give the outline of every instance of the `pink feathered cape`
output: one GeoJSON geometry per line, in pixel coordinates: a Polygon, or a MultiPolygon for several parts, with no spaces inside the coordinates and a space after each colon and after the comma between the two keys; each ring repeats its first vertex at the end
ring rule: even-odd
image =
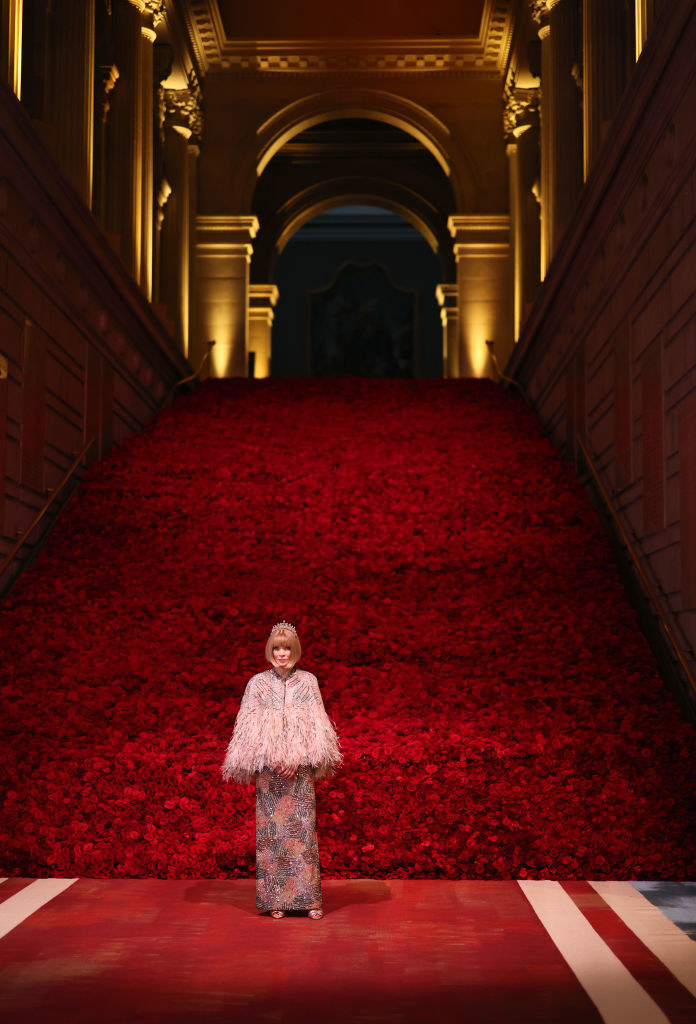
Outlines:
{"type": "Polygon", "coordinates": [[[343,761],[335,730],[325,711],[317,679],[312,673],[297,669],[285,681],[270,670],[252,676],[245,690],[222,767],[223,779],[245,783],[254,783],[254,775],[265,767],[276,769],[285,766],[296,768],[302,764],[313,766],[315,779],[331,777],[343,761]]]}

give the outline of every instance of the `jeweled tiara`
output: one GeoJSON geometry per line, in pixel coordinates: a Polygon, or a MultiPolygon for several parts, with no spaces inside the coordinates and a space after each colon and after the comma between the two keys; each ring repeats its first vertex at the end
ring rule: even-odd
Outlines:
{"type": "Polygon", "coordinates": [[[281,629],[285,629],[297,636],[297,631],[294,625],[289,622],[283,620],[275,624],[272,628],[269,635],[271,635],[277,631],[281,629]]]}

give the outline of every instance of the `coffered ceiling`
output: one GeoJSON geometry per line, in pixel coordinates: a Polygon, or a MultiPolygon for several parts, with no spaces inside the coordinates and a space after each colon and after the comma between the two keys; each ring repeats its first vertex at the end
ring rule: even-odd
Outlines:
{"type": "Polygon", "coordinates": [[[474,71],[500,74],[504,68],[511,42],[514,0],[353,0],[348,4],[331,4],[323,0],[246,0],[181,0],[180,5],[201,72],[228,70],[290,73],[371,72],[427,72],[474,71]]]}

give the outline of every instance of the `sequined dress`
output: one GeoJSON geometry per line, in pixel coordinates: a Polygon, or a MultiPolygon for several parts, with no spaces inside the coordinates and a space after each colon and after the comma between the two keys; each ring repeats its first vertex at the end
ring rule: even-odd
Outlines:
{"type": "Polygon", "coordinates": [[[247,684],[222,769],[223,777],[240,782],[254,782],[256,787],[256,905],[259,910],[284,909],[307,910],[321,908],[322,902],[316,820],[315,779],[331,776],[343,760],[334,728],[325,712],[317,680],[311,673],[296,669],[284,678],[272,668],[253,677],[247,684]],[[295,768],[294,777],[286,779],[276,770],[284,765],[295,768]]]}

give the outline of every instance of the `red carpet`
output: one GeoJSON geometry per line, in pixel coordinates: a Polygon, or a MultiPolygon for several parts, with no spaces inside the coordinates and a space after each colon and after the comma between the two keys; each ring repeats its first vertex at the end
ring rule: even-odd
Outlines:
{"type": "Polygon", "coordinates": [[[246,877],[254,871],[253,791],[222,783],[219,769],[246,680],[262,667],[266,630],[281,617],[296,621],[305,649],[302,666],[316,673],[347,758],[342,774],[318,785],[319,840],[324,878],[690,878],[696,867],[696,737],[665,690],[616,575],[606,539],[579,486],[519,401],[487,381],[348,381],[210,381],[90,470],[85,483],[38,560],[0,608],[3,643],[0,869],[6,875],[246,877]]]}
{"type": "Polygon", "coordinates": [[[628,883],[607,883],[612,907],[590,883],[381,880],[334,880],[324,883],[324,919],[317,923],[297,914],[278,922],[255,912],[252,880],[10,880],[0,885],[0,1015],[12,1022],[40,1021],[44,1024],[124,1024],[165,1024],[279,1021],[285,1024],[307,1021],[459,1024],[463,1019],[482,1024],[508,1024],[511,1020],[536,1024],[690,1024],[696,1017],[696,945],[628,883]]]}

